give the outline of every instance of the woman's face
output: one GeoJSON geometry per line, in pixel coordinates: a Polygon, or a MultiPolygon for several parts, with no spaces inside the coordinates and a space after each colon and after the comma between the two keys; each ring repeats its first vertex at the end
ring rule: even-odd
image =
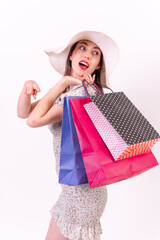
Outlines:
{"type": "Polygon", "coordinates": [[[99,47],[94,43],[88,40],[82,40],[78,42],[71,56],[70,55],[71,67],[71,76],[76,77],[82,77],[84,73],[85,74],[92,74],[95,70],[100,68],[100,64],[99,66],[101,55],[101,51],[99,47]]]}

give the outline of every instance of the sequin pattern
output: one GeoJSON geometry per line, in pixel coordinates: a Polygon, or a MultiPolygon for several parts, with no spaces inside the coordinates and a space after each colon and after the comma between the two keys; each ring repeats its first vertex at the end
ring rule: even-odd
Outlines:
{"type": "MultiPolygon", "coordinates": [[[[106,186],[95,188],[90,188],[89,185],[74,186],[62,185],[62,191],[57,201],[51,209],[50,213],[56,222],[60,230],[65,237],[71,240],[94,240],[99,238],[102,231],[100,220],[106,205],[107,201],[107,190],[106,186]]],[[[53,145],[56,163],[55,168],[58,176],[59,170],[60,150],[61,136],[62,122],[57,122],[59,123],[51,124],[49,127],[53,135],[53,145]]],[[[55,103],[63,107],[64,97],[67,96],[81,96],[85,95],[83,87],[80,85],[73,87],[67,92],[59,96],[55,103]]],[[[94,94],[93,90],[89,90],[90,94],[94,94]]]]}

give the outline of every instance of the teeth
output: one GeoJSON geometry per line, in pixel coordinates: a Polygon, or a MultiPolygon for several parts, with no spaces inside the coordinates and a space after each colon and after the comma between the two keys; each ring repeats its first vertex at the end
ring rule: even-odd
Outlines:
{"type": "Polygon", "coordinates": [[[79,63],[88,67],[88,64],[84,62],[81,62],[79,63]]]}

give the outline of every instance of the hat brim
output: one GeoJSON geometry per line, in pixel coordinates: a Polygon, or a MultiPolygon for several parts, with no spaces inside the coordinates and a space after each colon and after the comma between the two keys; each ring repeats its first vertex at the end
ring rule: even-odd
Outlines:
{"type": "Polygon", "coordinates": [[[105,34],[100,32],[90,31],[85,31],[78,33],[74,36],[71,39],[67,45],[62,47],[53,49],[45,50],[45,52],[49,57],[50,62],[54,69],[61,74],[64,75],[65,71],[66,62],[71,46],[75,43],[81,40],[88,40],[93,42],[97,45],[98,45],[101,50],[103,54],[103,65],[101,73],[101,83],[110,86],[109,81],[109,77],[112,72],[114,69],[118,61],[119,57],[119,50],[117,44],[114,42],[115,41],[105,34]]]}

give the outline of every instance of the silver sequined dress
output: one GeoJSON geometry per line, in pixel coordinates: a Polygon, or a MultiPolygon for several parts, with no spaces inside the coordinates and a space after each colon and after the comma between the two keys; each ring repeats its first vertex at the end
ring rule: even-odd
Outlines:
{"type": "MultiPolygon", "coordinates": [[[[74,186],[70,186],[62,184],[62,190],[57,202],[55,203],[50,212],[61,232],[65,237],[71,240],[94,240],[99,238],[102,231],[100,219],[105,208],[107,201],[107,190],[106,186],[94,188],[90,188],[89,185],[74,186]]],[[[58,122],[50,125],[49,127],[53,135],[53,145],[56,163],[56,170],[57,176],[59,173],[60,149],[61,138],[62,122],[58,122]]],[[[72,87],[69,91],[62,95],[57,99],[55,103],[63,107],[64,97],[67,96],[84,96],[84,91],[83,86],[79,85],[72,87]]]]}

